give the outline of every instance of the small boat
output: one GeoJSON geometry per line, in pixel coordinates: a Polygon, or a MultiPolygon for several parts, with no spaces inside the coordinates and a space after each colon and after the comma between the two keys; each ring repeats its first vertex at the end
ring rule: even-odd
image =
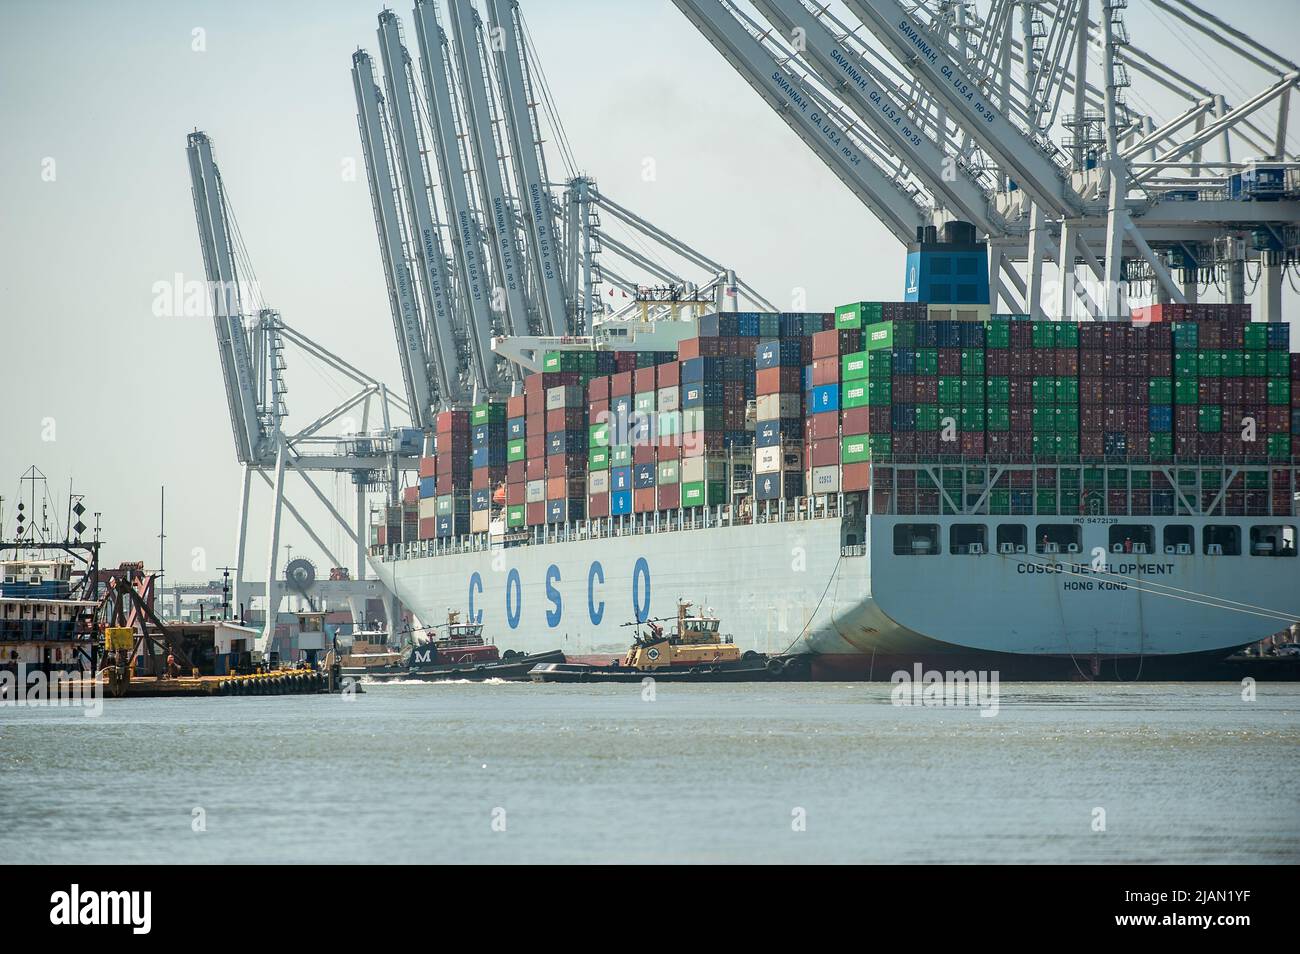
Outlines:
{"type": "Polygon", "coordinates": [[[422,681],[477,680],[497,679],[516,680],[528,679],[531,669],[540,664],[557,664],[566,661],[563,652],[558,650],[529,654],[508,650],[504,653],[483,638],[483,624],[461,621],[459,612],[449,610],[447,623],[431,629],[435,635],[414,644],[395,662],[353,673],[345,668],[344,674],[359,674],[376,681],[418,680],[422,681]]]}
{"type": "Polygon", "coordinates": [[[801,656],[771,656],[751,650],[742,652],[730,637],[720,634],[720,621],[712,612],[691,614],[691,602],[679,599],[675,630],[668,632],[660,624],[673,618],[663,618],[625,624],[635,627],[633,642],[624,658],[606,666],[575,664],[561,662],[540,664],[528,674],[533,681],[563,683],[590,682],[639,682],[646,678],[672,682],[748,682],[801,679],[808,672],[801,656]]]}

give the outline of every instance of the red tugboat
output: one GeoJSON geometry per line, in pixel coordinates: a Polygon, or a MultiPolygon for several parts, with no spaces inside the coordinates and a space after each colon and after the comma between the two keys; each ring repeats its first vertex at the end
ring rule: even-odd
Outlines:
{"type": "Polygon", "coordinates": [[[439,681],[447,680],[526,679],[533,666],[545,663],[563,662],[565,658],[560,650],[525,655],[508,649],[503,655],[495,645],[484,641],[482,623],[461,622],[459,611],[449,610],[447,622],[431,629],[433,636],[411,645],[400,661],[380,667],[369,667],[355,674],[381,681],[406,680],[439,681]]]}

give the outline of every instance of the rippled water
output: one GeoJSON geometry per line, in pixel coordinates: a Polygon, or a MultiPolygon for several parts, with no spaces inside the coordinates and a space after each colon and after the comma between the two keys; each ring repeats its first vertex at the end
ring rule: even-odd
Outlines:
{"type": "Polygon", "coordinates": [[[653,701],[643,700],[641,687],[432,684],[370,686],[362,696],[108,701],[102,718],[86,718],[73,709],[0,709],[0,859],[9,862],[166,862],[461,861],[1300,862],[1300,685],[1260,684],[1256,701],[1243,701],[1236,683],[1127,685],[1003,684],[999,714],[989,719],[973,709],[891,706],[888,684],[659,685],[653,701]],[[1105,832],[1093,831],[1097,809],[1104,809],[1105,832]]]}

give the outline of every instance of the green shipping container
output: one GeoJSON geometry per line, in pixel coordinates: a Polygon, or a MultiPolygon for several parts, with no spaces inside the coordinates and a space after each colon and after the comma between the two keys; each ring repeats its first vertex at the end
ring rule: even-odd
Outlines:
{"type": "Polygon", "coordinates": [[[589,444],[598,447],[609,447],[609,423],[593,424],[589,428],[589,444]]]}
{"type": "Polygon", "coordinates": [[[1290,381],[1286,378],[1269,376],[1266,383],[1267,403],[1271,405],[1286,405],[1290,403],[1291,397],[1290,381]]]}
{"type": "Polygon", "coordinates": [[[841,358],[841,366],[840,375],[841,381],[846,381],[862,379],[868,377],[868,353],[864,351],[846,355],[841,358]]]}
{"type": "Polygon", "coordinates": [[[984,379],[980,377],[962,378],[960,389],[960,397],[963,404],[983,403],[985,399],[984,379]]]}
{"type": "Polygon", "coordinates": [[[983,375],[985,371],[985,354],[983,350],[975,349],[962,350],[960,357],[960,366],[962,376],[983,375]]]}
{"type": "Polygon", "coordinates": [[[881,313],[880,303],[866,302],[856,302],[835,307],[835,328],[840,329],[858,329],[873,321],[879,321],[881,313]]]}
{"type": "Polygon", "coordinates": [[[871,460],[871,447],[867,434],[841,438],[841,463],[856,463],[871,460]]]}
{"type": "Polygon", "coordinates": [[[997,404],[1008,404],[1010,399],[1009,376],[994,376],[986,379],[986,390],[987,400],[990,405],[997,404]]]}
{"type": "Polygon", "coordinates": [[[1285,434],[1270,434],[1268,437],[1268,454],[1271,459],[1286,459],[1291,456],[1292,436],[1285,434]]]}
{"type": "Polygon", "coordinates": [[[676,460],[659,461],[657,468],[657,485],[669,485],[678,483],[680,479],[680,463],[676,460]]]}
{"type": "Polygon", "coordinates": [[[633,461],[633,451],[631,445],[618,445],[610,448],[610,466],[617,467],[630,466],[633,461]]]}
{"type": "Polygon", "coordinates": [[[847,382],[841,386],[840,404],[842,408],[847,409],[869,406],[869,382],[864,379],[860,379],[851,382],[847,382]]]}
{"type": "Polygon", "coordinates": [[[894,348],[894,342],[895,322],[880,322],[866,326],[863,335],[863,345],[866,350],[872,351],[884,348],[894,348]]]}
{"type": "Polygon", "coordinates": [[[937,363],[937,357],[938,353],[936,348],[924,348],[916,350],[916,374],[934,376],[938,374],[937,363]]]}
{"type": "Polygon", "coordinates": [[[656,409],[656,395],[654,391],[638,393],[634,395],[634,409],[639,413],[653,413],[656,409]]]}
{"type": "Polygon", "coordinates": [[[504,403],[486,403],[473,406],[471,413],[471,425],[477,425],[504,422],[506,418],[506,407],[504,403]]]}
{"type": "Polygon", "coordinates": [[[1222,429],[1222,407],[1217,405],[1203,405],[1198,408],[1198,431],[1205,433],[1219,433],[1222,429]]]}
{"type": "Polygon", "coordinates": [[[995,490],[990,491],[988,503],[990,515],[1010,515],[1010,490],[995,490]]]}
{"type": "Polygon", "coordinates": [[[527,455],[526,452],[526,439],[521,438],[512,440],[507,443],[507,461],[512,463],[525,460],[527,455]]]}
{"type": "Polygon", "coordinates": [[[1032,384],[1032,400],[1036,406],[1054,405],[1056,398],[1056,379],[1052,377],[1034,377],[1032,384]]]}
{"type": "Polygon", "coordinates": [[[867,403],[871,406],[888,406],[892,404],[892,380],[885,379],[867,381],[867,403]]]}
{"type": "Polygon", "coordinates": [[[1198,382],[1196,378],[1179,377],[1174,380],[1174,403],[1184,405],[1194,405],[1198,403],[1198,382]]]}
{"type": "Polygon", "coordinates": [[[1269,376],[1290,377],[1290,353],[1285,350],[1274,349],[1265,353],[1267,362],[1267,373],[1269,376]]]}
{"type": "Polygon", "coordinates": [[[680,504],[682,508],[690,508],[702,506],[714,506],[725,502],[725,492],[724,481],[696,481],[681,484],[680,504]]]}
{"type": "Polygon", "coordinates": [[[1165,377],[1149,378],[1148,385],[1149,404],[1173,404],[1173,382],[1171,378],[1165,377]]]}
{"type": "Polygon", "coordinates": [[[522,527],[525,523],[525,518],[526,510],[525,505],[521,504],[507,506],[507,525],[509,528],[522,527]]]}
{"type": "Polygon", "coordinates": [[[609,468],[610,464],[610,453],[608,448],[597,448],[589,450],[589,457],[588,470],[604,470],[609,468]]]}
{"type": "MultiPolygon", "coordinates": [[[[1256,377],[1263,377],[1268,373],[1270,352],[1258,351],[1248,351],[1243,353],[1243,376],[1256,377]]],[[[1277,352],[1284,356],[1285,352],[1277,352]]]]}
{"type": "Polygon", "coordinates": [[[1153,457],[1167,457],[1172,456],[1173,446],[1173,436],[1171,432],[1149,434],[1148,442],[1148,454],[1153,457]]]}
{"type": "Polygon", "coordinates": [[[1009,407],[1004,404],[990,404],[987,408],[987,430],[992,431],[1009,431],[1009,407]]]}
{"type": "Polygon", "coordinates": [[[1267,349],[1267,324],[1260,322],[1251,322],[1244,327],[1244,347],[1248,350],[1263,351],[1267,349]]]}
{"type": "Polygon", "coordinates": [[[1006,320],[991,320],[986,327],[986,348],[1003,349],[1010,347],[1010,322],[1006,320]]]}
{"type": "Polygon", "coordinates": [[[917,404],[916,409],[917,431],[933,431],[938,429],[938,406],[933,404],[917,404]]]}
{"type": "Polygon", "coordinates": [[[868,376],[879,376],[892,374],[893,366],[893,349],[879,349],[874,351],[866,352],[868,356],[868,376]]]}

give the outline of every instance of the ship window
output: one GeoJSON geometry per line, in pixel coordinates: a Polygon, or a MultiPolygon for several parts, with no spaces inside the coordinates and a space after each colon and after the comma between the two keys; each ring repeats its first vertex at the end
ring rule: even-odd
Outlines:
{"type": "Polygon", "coordinates": [[[894,553],[898,555],[934,555],[938,553],[939,528],[934,524],[899,523],[894,527],[894,553]]]}
{"type": "Polygon", "coordinates": [[[1194,552],[1195,540],[1194,528],[1190,525],[1167,525],[1163,532],[1163,539],[1164,551],[1166,555],[1186,555],[1194,552]]]}
{"type": "Polygon", "coordinates": [[[1251,528],[1250,554],[1260,556],[1296,556],[1297,550],[1296,527],[1288,525],[1259,525],[1251,528]]]}
{"type": "Polygon", "coordinates": [[[1027,541],[1027,531],[1024,524],[1001,524],[997,526],[996,540],[999,553],[1026,553],[1027,541]]]}
{"type": "Polygon", "coordinates": [[[1154,528],[1150,525],[1112,524],[1109,528],[1109,550],[1113,553],[1154,553],[1154,541],[1155,537],[1154,528]]]}
{"type": "Polygon", "coordinates": [[[1234,525],[1206,525],[1203,534],[1203,545],[1204,553],[1208,555],[1218,555],[1233,556],[1240,555],[1241,551],[1240,528],[1234,525]]]}
{"type": "Polygon", "coordinates": [[[1080,549],[1080,527],[1073,524],[1038,524],[1035,531],[1035,552],[1039,554],[1066,553],[1078,553],[1080,549]]]}
{"type": "Polygon", "coordinates": [[[987,552],[987,527],[982,524],[953,524],[950,528],[950,553],[961,555],[972,555],[987,552]]]}

